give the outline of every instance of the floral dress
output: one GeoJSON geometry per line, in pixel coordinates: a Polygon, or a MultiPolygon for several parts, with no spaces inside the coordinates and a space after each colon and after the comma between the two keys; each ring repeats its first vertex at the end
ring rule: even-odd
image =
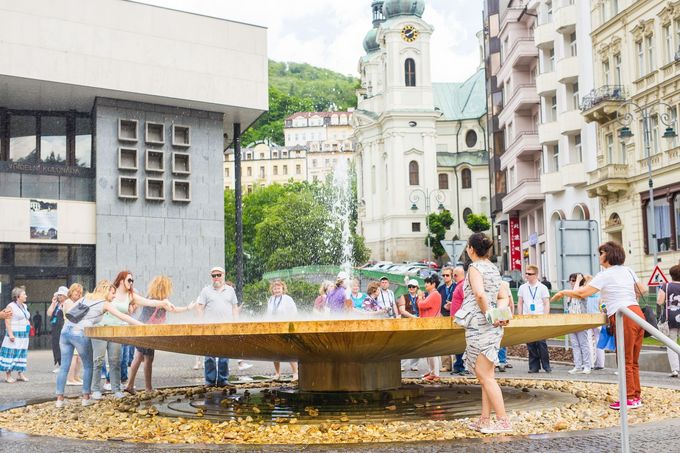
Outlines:
{"type": "MultiPolygon", "coordinates": [[[[503,328],[494,326],[488,323],[477,302],[470,285],[468,273],[464,283],[464,298],[461,309],[470,313],[471,318],[466,328],[465,336],[467,344],[464,359],[468,370],[474,370],[479,354],[483,354],[494,364],[499,364],[498,355],[503,334],[503,328]]],[[[488,302],[490,308],[496,307],[498,293],[501,285],[501,277],[497,267],[487,260],[475,262],[469,265],[481,273],[488,302]]]]}

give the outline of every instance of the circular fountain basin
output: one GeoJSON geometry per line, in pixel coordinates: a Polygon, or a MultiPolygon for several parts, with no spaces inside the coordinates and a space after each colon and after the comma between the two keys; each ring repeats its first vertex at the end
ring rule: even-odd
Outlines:
{"type": "MultiPolygon", "coordinates": [[[[176,324],[133,326],[102,326],[85,329],[88,336],[142,347],[196,355],[242,359],[299,362],[299,388],[304,391],[372,391],[398,388],[401,384],[400,359],[430,357],[464,352],[465,346],[464,329],[452,322],[451,318],[434,318],[321,320],[310,321],[244,322],[204,324],[176,324]]],[[[530,342],[596,327],[607,322],[604,314],[559,314],[555,315],[528,315],[515,317],[505,329],[502,345],[506,346],[530,342]]]]}

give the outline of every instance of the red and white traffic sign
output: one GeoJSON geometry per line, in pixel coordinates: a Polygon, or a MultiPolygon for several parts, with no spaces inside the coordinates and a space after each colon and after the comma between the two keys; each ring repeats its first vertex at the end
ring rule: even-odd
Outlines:
{"type": "Polygon", "coordinates": [[[654,269],[650,278],[646,286],[660,286],[664,284],[668,283],[668,279],[663,273],[658,264],[654,269]]]}

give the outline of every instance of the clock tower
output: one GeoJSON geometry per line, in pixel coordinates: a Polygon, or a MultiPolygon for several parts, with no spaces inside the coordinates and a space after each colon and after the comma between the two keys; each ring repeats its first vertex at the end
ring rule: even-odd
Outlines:
{"type": "Polygon", "coordinates": [[[433,27],[423,20],[424,0],[374,0],[371,5],[373,13],[373,29],[368,32],[364,40],[365,56],[358,62],[362,86],[358,93],[358,108],[353,116],[357,166],[360,228],[374,259],[387,260],[397,262],[427,258],[424,192],[437,188],[436,122],[440,115],[434,108],[430,63],[430,41],[433,27]],[[418,197],[419,210],[413,210],[413,196],[418,197]]]}

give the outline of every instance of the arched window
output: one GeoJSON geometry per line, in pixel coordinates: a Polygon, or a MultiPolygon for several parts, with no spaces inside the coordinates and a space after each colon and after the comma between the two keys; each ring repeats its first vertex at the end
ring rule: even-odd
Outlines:
{"type": "Polygon", "coordinates": [[[407,58],[404,63],[405,79],[405,86],[410,87],[416,87],[416,70],[415,61],[411,58],[407,58]]]}
{"type": "Polygon", "coordinates": [[[465,208],[463,211],[463,218],[464,222],[467,222],[468,217],[472,214],[472,210],[469,208],[465,208]]]}
{"type": "Polygon", "coordinates": [[[438,187],[440,190],[444,190],[449,189],[449,179],[447,174],[446,173],[442,173],[438,175],[438,187]]]}
{"type": "Polygon", "coordinates": [[[467,189],[471,188],[472,184],[471,177],[471,170],[467,168],[466,168],[461,171],[461,179],[462,187],[463,189],[467,189]]]}
{"type": "Polygon", "coordinates": [[[412,160],[409,164],[409,185],[415,185],[415,186],[419,185],[419,166],[417,162],[412,160]]]}
{"type": "Polygon", "coordinates": [[[469,130],[468,130],[465,137],[465,141],[468,148],[473,148],[477,143],[477,135],[475,131],[471,129],[469,130]]]}

